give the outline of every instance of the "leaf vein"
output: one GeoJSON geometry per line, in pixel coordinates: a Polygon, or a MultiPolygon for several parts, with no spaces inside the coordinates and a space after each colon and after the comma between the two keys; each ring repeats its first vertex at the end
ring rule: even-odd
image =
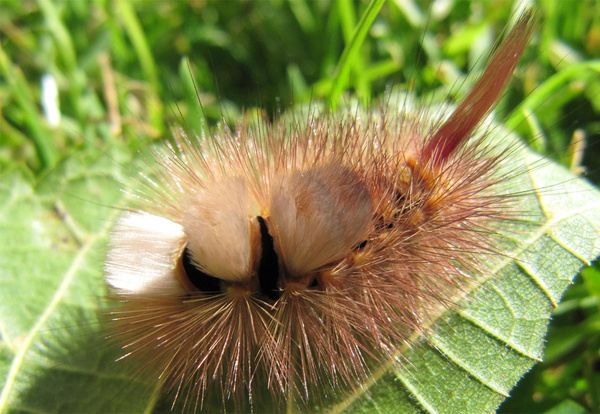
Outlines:
{"type": "Polygon", "coordinates": [[[7,376],[5,385],[0,396],[0,409],[6,406],[10,392],[13,386],[20,367],[35,337],[41,330],[61,300],[88,252],[97,241],[98,237],[94,236],[89,238],[75,257],[72,264],[65,274],[62,281],[45,310],[40,316],[27,335],[12,362],[7,376]]]}

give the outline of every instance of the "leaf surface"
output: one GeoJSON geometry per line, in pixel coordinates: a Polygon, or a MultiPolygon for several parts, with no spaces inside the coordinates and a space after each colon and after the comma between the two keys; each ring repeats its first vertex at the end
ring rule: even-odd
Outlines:
{"type": "MultiPolygon", "coordinates": [[[[139,375],[114,361],[123,353],[106,343],[100,315],[106,304],[102,270],[108,232],[120,211],[112,207],[124,204],[122,165],[128,161],[123,153],[103,154],[90,150],[66,160],[36,184],[16,169],[2,174],[0,184],[0,334],[0,373],[1,379],[0,412],[140,412],[153,409],[156,392],[139,375]]],[[[515,152],[510,162],[526,162],[532,167],[511,184],[513,191],[527,192],[522,209],[528,213],[509,226],[504,258],[496,266],[481,286],[471,292],[457,308],[444,313],[423,338],[419,336],[403,355],[378,368],[362,393],[350,396],[330,409],[336,412],[416,412],[447,413],[492,412],[501,404],[524,373],[543,357],[544,338],[552,311],[580,268],[600,255],[600,193],[584,180],[573,176],[563,169],[524,150],[515,152]]]]}
{"type": "Polygon", "coordinates": [[[515,222],[509,232],[516,245],[503,251],[505,258],[482,285],[473,291],[453,310],[445,312],[426,336],[417,339],[406,353],[380,370],[361,396],[351,396],[333,411],[366,412],[388,412],[473,413],[494,412],[510,393],[521,377],[543,358],[544,340],[552,312],[580,269],[600,255],[600,192],[583,179],[574,177],[562,167],[544,160],[524,148],[511,157],[512,165],[521,165],[518,160],[523,160],[532,168],[510,184],[514,191],[525,191],[523,222],[515,222]]]}
{"type": "Polygon", "coordinates": [[[107,207],[122,204],[123,194],[120,190],[122,178],[114,158],[93,150],[73,156],[50,172],[38,183],[30,182],[17,170],[4,173],[0,180],[0,322],[1,341],[0,346],[0,412],[137,412],[149,402],[152,392],[129,374],[117,369],[114,361],[120,353],[107,344],[101,322],[106,292],[102,275],[102,263],[106,248],[106,235],[120,210],[107,207]]]}

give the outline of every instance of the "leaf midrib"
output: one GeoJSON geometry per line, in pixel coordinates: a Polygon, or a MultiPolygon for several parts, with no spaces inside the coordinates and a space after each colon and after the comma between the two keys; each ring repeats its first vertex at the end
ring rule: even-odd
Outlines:
{"type": "MultiPolygon", "coordinates": [[[[551,230],[557,226],[562,221],[572,218],[588,211],[600,209],[600,202],[589,202],[577,209],[571,210],[564,214],[556,214],[549,216],[544,208],[542,210],[547,220],[546,222],[539,226],[539,230],[533,233],[527,242],[523,241],[517,250],[500,261],[496,267],[491,270],[490,274],[496,275],[504,268],[514,261],[545,235],[551,235],[551,230]]],[[[329,413],[338,413],[342,412],[349,407],[363,394],[377,383],[385,374],[389,373],[392,368],[396,363],[396,358],[390,358],[386,363],[382,364],[378,370],[373,372],[369,379],[361,388],[360,392],[351,393],[348,398],[343,400],[329,411],[329,413]]],[[[538,193],[535,187],[535,181],[531,178],[538,201],[542,207],[542,194],[538,193]]],[[[444,312],[432,321],[432,325],[441,319],[448,312],[444,312]]],[[[563,244],[552,237],[553,241],[563,247],[563,244]]],[[[413,338],[409,343],[413,343],[417,338],[413,338]]],[[[501,338],[496,338],[502,342],[507,343],[501,338]]],[[[436,413],[433,409],[428,411],[432,413],[436,413]]],[[[404,386],[408,385],[403,381],[404,386]]],[[[576,258],[581,259],[576,254],[576,258]]],[[[420,403],[426,408],[419,399],[420,403]]],[[[549,293],[545,291],[546,296],[549,293]]],[[[537,285],[538,281],[534,280],[537,285]]],[[[531,357],[524,353],[525,356],[531,357]]],[[[552,301],[552,297],[548,298],[552,301]]],[[[506,344],[512,347],[511,344],[506,344]]]]}

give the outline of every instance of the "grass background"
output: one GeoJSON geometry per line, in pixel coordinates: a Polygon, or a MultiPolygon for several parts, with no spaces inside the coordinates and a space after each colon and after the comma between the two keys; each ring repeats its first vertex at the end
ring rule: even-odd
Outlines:
{"type": "MultiPolygon", "coordinates": [[[[312,101],[337,101],[342,90],[368,101],[381,95],[390,85],[409,90],[426,99],[459,99],[485,63],[485,57],[517,10],[530,2],[492,1],[386,1],[382,6],[359,49],[340,66],[341,58],[368,3],[344,1],[110,1],[41,1],[0,0],[0,178],[17,169],[34,183],[62,161],[92,148],[119,146],[132,153],[169,137],[169,126],[183,119],[198,131],[204,123],[233,122],[241,116],[276,116],[278,111],[312,101]],[[41,77],[50,74],[58,85],[59,124],[51,125],[41,104],[41,77]]],[[[573,155],[571,139],[578,129],[588,140],[583,161],[592,182],[600,183],[600,3],[591,0],[567,1],[536,1],[541,24],[497,112],[537,150],[570,166],[573,155]]],[[[569,412],[600,412],[600,269],[593,267],[585,269],[556,311],[549,333],[545,359],[517,387],[501,409],[505,412],[545,412],[553,408],[569,412]]]]}

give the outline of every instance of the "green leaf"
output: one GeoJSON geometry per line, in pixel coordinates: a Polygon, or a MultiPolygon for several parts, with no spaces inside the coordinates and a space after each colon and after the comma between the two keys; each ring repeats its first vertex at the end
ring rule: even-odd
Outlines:
{"type": "Polygon", "coordinates": [[[6,172],[0,179],[0,329],[1,336],[0,349],[0,412],[117,412],[138,411],[150,401],[152,390],[139,386],[135,376],[120,371],[114,361],[120,354],[106,342],[100,315],[106,304],[103,298],[106,293],[102,272],[107,233],[120,210],[107,207],[122,204],[123,194],[120,190],[122,178],[114,158],[94,150],[94,154],[83,153],[62,163],[35,186],[17,171],[6,172]]]}
{"type": "MultiPolygon", "coordinates": [[[[151,411],[157,392],[142,381],[139,374],[114,361],[122,354],[107,343],[99,315],[106,306],[102,269],[107,234],[120,210],[111,207],[125,204],[122,188],[124,164],[128,164],[127,150],[114,148],[109,154],[91,150],[72,156],[35,184],[16,170],[3,174],[0,187],[0,331],[2,335],[0,370],[3,379],[0,410],[10,412],[132,412],[151,411]]],[[[332,408],[333,412],[414,411],[443,412],[492,412],[507,397],[522,375],[543,357],[544,339],[551,313],[579,269],[600,254],[600,192],[582,179],[576,178],[561,167],[522,149],[514,152],[505,167],[527,165],[527,171],[511,183],[511,191],[529,193],[520,207],[527,212],[523,220],[512,222],[504,258],[480,287],[471,292],[457,308],[446,312],[422,337],[416,337],[406,353],[378,368],[362,394],[354,394],[332,408]]]]}

